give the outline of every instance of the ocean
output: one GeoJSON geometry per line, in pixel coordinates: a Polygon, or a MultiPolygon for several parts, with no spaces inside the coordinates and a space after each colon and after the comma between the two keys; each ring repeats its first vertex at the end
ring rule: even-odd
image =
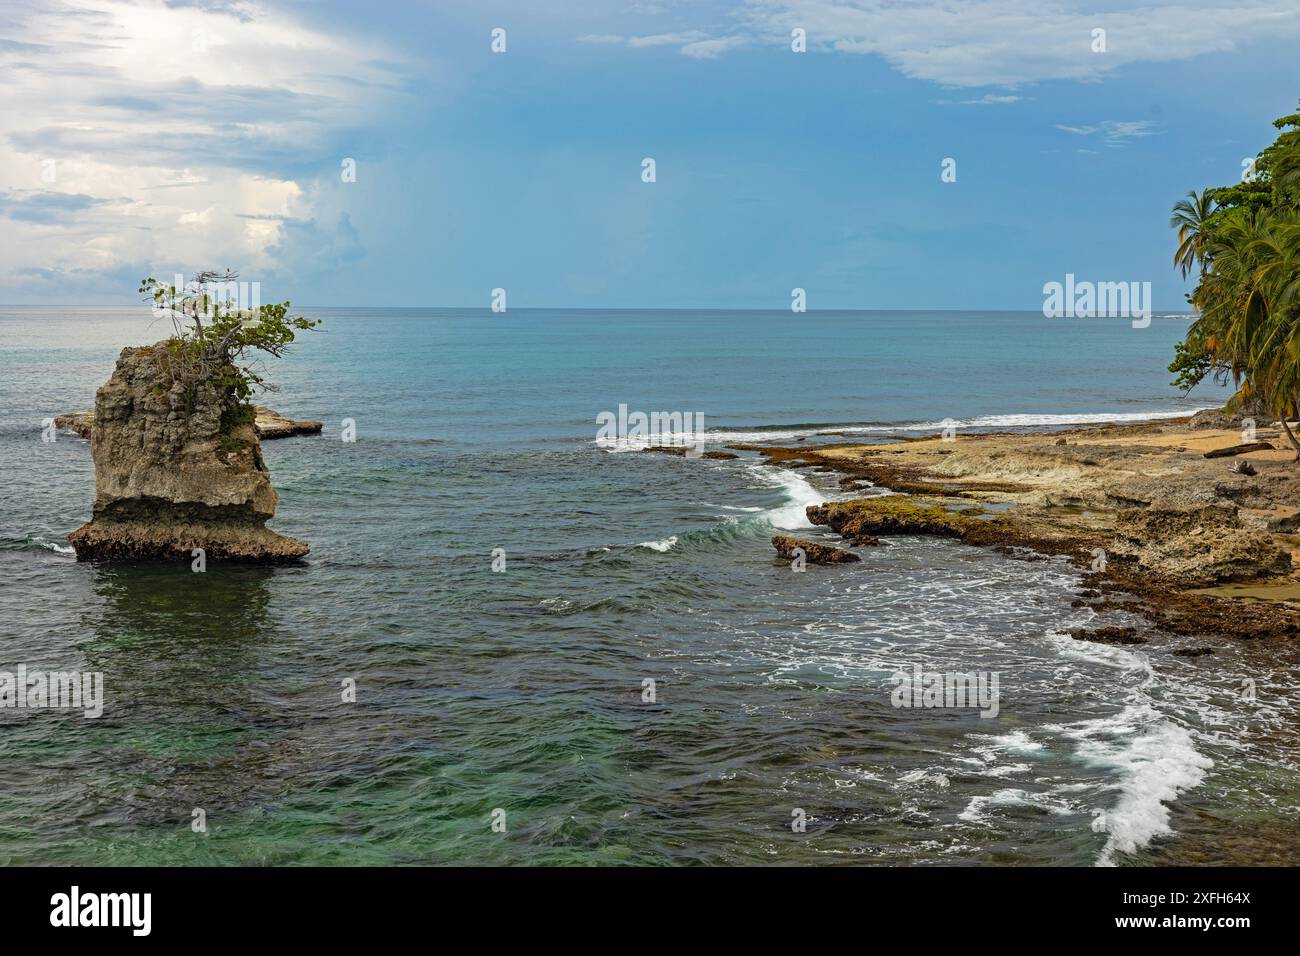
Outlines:
{"type": "Polygon", "coordinates": [[[1081,573],[1057,559],[1028,563],[942,539],[901,537],[857,563],[792,573],[768,543],[775,532],[819,536],[804,520],[805,505],[843,496],[832,477],[768,466],[750,452],[731,462],[639,453],[596,440],[597,416],[620,408],[701,414],[710,449],[732,442],[820,442],[829,431],[867,438],[904,428],[1019,429],[1190,413],[1225,399],[1213,386],[1184,397],[1165,370],[1188,317],[1157,317],[1143,330],[1117,319],[1047,319],[1038,313],[617,311],[301,308],[325,323],[264,371],[281,389],[261,401],[288,416],[325,421],[324,432],[263,445],[281,505],[271,527],[312,544],[306,564],[283,568],[77,563],[63,537],[89,517],[95,483],[88,443],[66,433],[42,442],[43,420],[91,406],[121,347],[159,340],[169,330],[143,307],[0,307],[0,667],[103,673],[104,715],[0,708],[0,864],[761,864],[1125,865],[1300,863],[1295,661],[1277,644],[1171,637],[1131,648],[1076,642],[1063,632],[1095,622],[1093,610],[1073,607],[1081,573]],[[894,707],[895,673],[993,671],[1001,682],[997,717],[969,710],[894,707]],[[1213,656],[1174,657],[1174,649],[1211,643],[1213,656]]]}

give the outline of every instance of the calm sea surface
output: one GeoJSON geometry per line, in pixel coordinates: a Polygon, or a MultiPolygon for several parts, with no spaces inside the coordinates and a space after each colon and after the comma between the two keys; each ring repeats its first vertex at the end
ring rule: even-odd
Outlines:
{"type": "Polygon", "coordinates": [[[810,535],[803,506],[840,495],[831,480],[759,464],[624,453],[593,442],[602,410],[701,412],[711,439],[790,442],[826,430],[878,431],[951,419],[984,429],[1173,414],[1221,402],[1218,391],[1181,396],[1164,370],[1188,320],[1049,320],[1032,313],[771,313],[302,309],[326,323],[267,372],[283,389],[264,402],[291,416],[325,420],[325,435],[270,442],[263,449],[281,500],[273,527],[312,543],[310,561],[292,569],[77,564],[62,537],[89,517],[94,482],[88,444],[68,434],[42,443],[41,420],[90,406],[122,346],[156,341],[167,331],[141,308],[0,308],[0,669],[102,671],[108,697],[100,719],[59,711],[0,710],[0,863],[199,864],[638,863],[1132,864],[1300,862],[1300,784],[1294,660],[1283,648],[1219,640],[1160,640],[1136,649],[1078,643],[1060,632],[1092,622],[1092,611],[1073,608],[1079,574],[1058,561],[1020,562],[943,540],[898,538],[856,564],[791,573],[767,542],[780,529],[810,535]],[[893,708],[892,674],[913,670],[998,672],[1001,712],[893,708]],[[1217,653],[1188,660],[1172,650],[1209,643],[1217,653]],[[342,420],[355,420],[356,443],[340,441],[342,420]],[[205,811],[207,834],[192,832],[194,810],[205,811]],[[340,700],[346,680],[356,680],[356,704],[340,700]],[[505,571],[492,572],[492,551],[504,548],[505,571]]]}

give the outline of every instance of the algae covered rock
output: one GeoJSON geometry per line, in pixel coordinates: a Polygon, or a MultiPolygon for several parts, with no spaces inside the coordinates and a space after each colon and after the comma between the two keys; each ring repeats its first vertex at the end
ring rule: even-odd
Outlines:
{"type": "MultiPolygon", "coordinates": [[[[791,536],[777,535],[772,537],[771,542],[781,558],[794,559],[796,549],[802,549],[806,562],[812,564],[830,564],[859,562],[862,558],[853,552],[836,547],[818,544],[791,536]]],[[[870,543],[879,543],[874,540],[870,543]]]]}
{"type": "Polygon", "coordinates": [[[977,506],[957,509],[903,495],[887,495],[808,506],[806,510],[807,519],[813,524],[827,526],[856,543],[873,543],[876,537],[882,535],[919,534],[962,538],[979,525],[982,512],[977,506]]]}

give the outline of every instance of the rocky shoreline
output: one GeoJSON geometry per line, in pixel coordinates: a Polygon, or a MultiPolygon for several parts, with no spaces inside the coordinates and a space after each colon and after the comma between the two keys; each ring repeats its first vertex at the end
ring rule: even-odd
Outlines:
{"type": "MultiPolygon", "coordinates": [[[[886,444],[838,443],[807,447],[729,446],[732,450],[757,452],[776,466],[839,474],[842,489],[865,492],[863,497],[808,507],[809,521],[841,534],[851,545],[897,534],[940,535],[1030,561],[1058,554],[1087,571],[1077,605],[1103,612],[1122,609],[1145,617],[1151,628],[1184,635],[1213,634],[1250,638],[1300,634],[1300,465],[1272,429],[1260,428],[1253,449],[1230,455],[1215,454],[1249,442],[1218,413],[1135,425],[1094,426],[1050,433],[961,435],[952,440],[898,436],[886,444]]],[[[1102,637],[1113,639],[1116,631],[1102,628],[1102,637]]]]}

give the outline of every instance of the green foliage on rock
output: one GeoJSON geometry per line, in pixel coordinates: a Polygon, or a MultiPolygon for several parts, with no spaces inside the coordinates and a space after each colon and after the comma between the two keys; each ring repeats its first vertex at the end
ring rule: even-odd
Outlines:
{"type": "Polygon", "coordinates": [[[142,280],[139,291],[153,304],[154,313],[170,317],[174,329],[159,355],[159,364],[172,385],[180,383],[185,407],[192,409],[200,389],[216,389],[224,394],[226,402],[220,423],[223,434],[255,420],[252,398],[256,389],[272,389],[252,363],[258,352],[279,358],[295,340],[297,333],[315,328],[320,322],[289,314],[290,302],[263,304],[254,309],[242,308],[230,291],[237,273],[202,272],[187,286],[166,285],[151,277],[142,280]]]}

